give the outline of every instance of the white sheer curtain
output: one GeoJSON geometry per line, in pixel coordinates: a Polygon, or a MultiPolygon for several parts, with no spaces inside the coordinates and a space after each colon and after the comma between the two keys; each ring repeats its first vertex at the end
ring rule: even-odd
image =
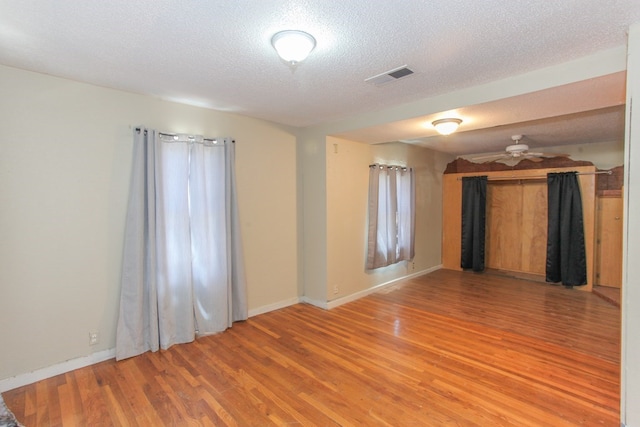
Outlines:
{"type": "Polygon", "coordinates": [[[410,260],[414,258],[415,235],[415,189],[413,169],[396,166],[391,166],[375,164],[370,166],[369,179],[369,210],[367,257],[366,269],[374,269],[390,265],[405,260],[410,260]]]}
{"type": "Polygon", "coordinates": [[[116,343],[116,359],[121,359],[191,341],[197,336],[223,331],[235,321],[247,319],[246,292],[235,188],[234,157],[234,143],[228,139],[212,141],[197,137],[164,135],[153,130],[141,129],[134,132],[134,160],[125,236],[120,309],[116,343]]]}

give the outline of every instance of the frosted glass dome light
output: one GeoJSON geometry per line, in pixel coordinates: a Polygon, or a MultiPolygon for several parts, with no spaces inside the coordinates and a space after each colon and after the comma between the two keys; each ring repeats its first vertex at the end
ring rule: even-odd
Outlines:
{"type": "Polygon", "coordinates": [[[314,37],[305,32],[297,30],[285,30],[277,33],[272,37],[271,42],[274,48],[282,59],[292,65],[295,65],[304,60],[315,47],[316,41],[314,37]]]}
{"type": "Polygon", "coordinates": [[[431,123],[439,133],[443,135],[449,135],[457,130],[462,121],[461,119],[453,118],[447,118],[443,119],[437,120],[431,123]]]}

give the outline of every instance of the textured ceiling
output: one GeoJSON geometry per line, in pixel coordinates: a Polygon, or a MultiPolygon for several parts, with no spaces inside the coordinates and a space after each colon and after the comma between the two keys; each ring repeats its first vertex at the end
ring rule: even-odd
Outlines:
{"type": "Polygon", "coordinates": [[[511,136],[515,134],[525,135],[527,144],[536,148],[602,142],[621,142],[624,137],[624,126],[626,91],[626,72],[623,71],[599,77],[484,103],[457,108],[452,116],[464,119],[463,124],[456,133],[446,136],[439,135],[431,125],[432,121],[442,117],[442,112],[339,133],[335,135],[346,139],[370,143],[379,143],[397,140],[456,155],[504,150],[506,146],[512,144],[511,136]]]}
{"type": "MultiPolygon", "coordinates": [[[[316,125],[442,94],[565,62],[626,43],[626,31],[630,24],[640,21],[640,0],[562,0],[429,0],[289,0],[113,0],[109,2],[32,0],[0,0],[0,64],[181,102],[256,117],[291,126],[316,125]],[[302,29],[316,36],[317,46],[308,59],[293,70],[278,59],[270,44],[271,35],[283,29],[302,29]],[[380,87],[365,83],[364,79],[405,64],[416,72],[409,77],[380,87]]],[[[411,136],[398,132],[394,139],[405,139],[411,136]]]]}

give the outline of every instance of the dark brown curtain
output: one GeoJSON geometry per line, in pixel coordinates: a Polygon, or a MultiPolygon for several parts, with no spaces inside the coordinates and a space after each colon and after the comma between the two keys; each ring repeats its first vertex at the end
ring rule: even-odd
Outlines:
{"type": "Polygon", "coordinates": [[[564,173],[551,173],[547,174],[548,196],[548,231],[546,269],[546,282],[561,283],[566,286],[586,285],[587,281],[586,256],[582,204],[579,184],[576,172],[566,172],[564,173]]]}
{"type": "Polygon", "coordinates": [[[486,208],[487,176],[478,176],[474,177],[462,177],[462,218],[461,267],[464,269],[471,269],[477,272],[483,271],[485,267],[485,238],[486,208]]]}

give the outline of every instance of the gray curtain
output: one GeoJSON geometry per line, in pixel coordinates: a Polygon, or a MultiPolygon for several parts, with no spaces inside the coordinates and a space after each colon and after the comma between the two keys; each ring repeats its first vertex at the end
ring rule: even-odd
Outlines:
{"type": "Polygon", "coordinates": [[[461,268],[466,269],[471,269],[476,272],[484,271],[485,267],[485,242],[486,210],[487,176],[478,176],[474,177],[462,177],[462,201],[461,246],[461,268]]]}
{"type": "Polygon", "coordinates": [[[368,236],[366,269],[374,269],[397,263],[401,261],[413,259],[415,250],[415,184],[413,169],[395,166],[380,165],[376,164],[370,167],[369,176],[368,236]]]}
{"type": "Polygon", "coordinates": [[[239,229],[234,167],[234,142],[229,139],[214,141],[186,135],[165,135],[149,129],[134,130],[134,157],[125,235],[120,307],[116,341],[116,359],[121,359],[191,341],[197,336],[220,332],[231,326],[233,321],[246,319],[248,314],[241,241],[239,229]]]}
{"type": "Polygon", "coordinates": [[[580,188],[576,172],[566,172],[564,173],[551,173],[547,174],[548,198],[548,226],[546,272],[546,281],[554,283],[560,282],[567,286],[587,285],[586,254],[582,204],[580,188]]]}

